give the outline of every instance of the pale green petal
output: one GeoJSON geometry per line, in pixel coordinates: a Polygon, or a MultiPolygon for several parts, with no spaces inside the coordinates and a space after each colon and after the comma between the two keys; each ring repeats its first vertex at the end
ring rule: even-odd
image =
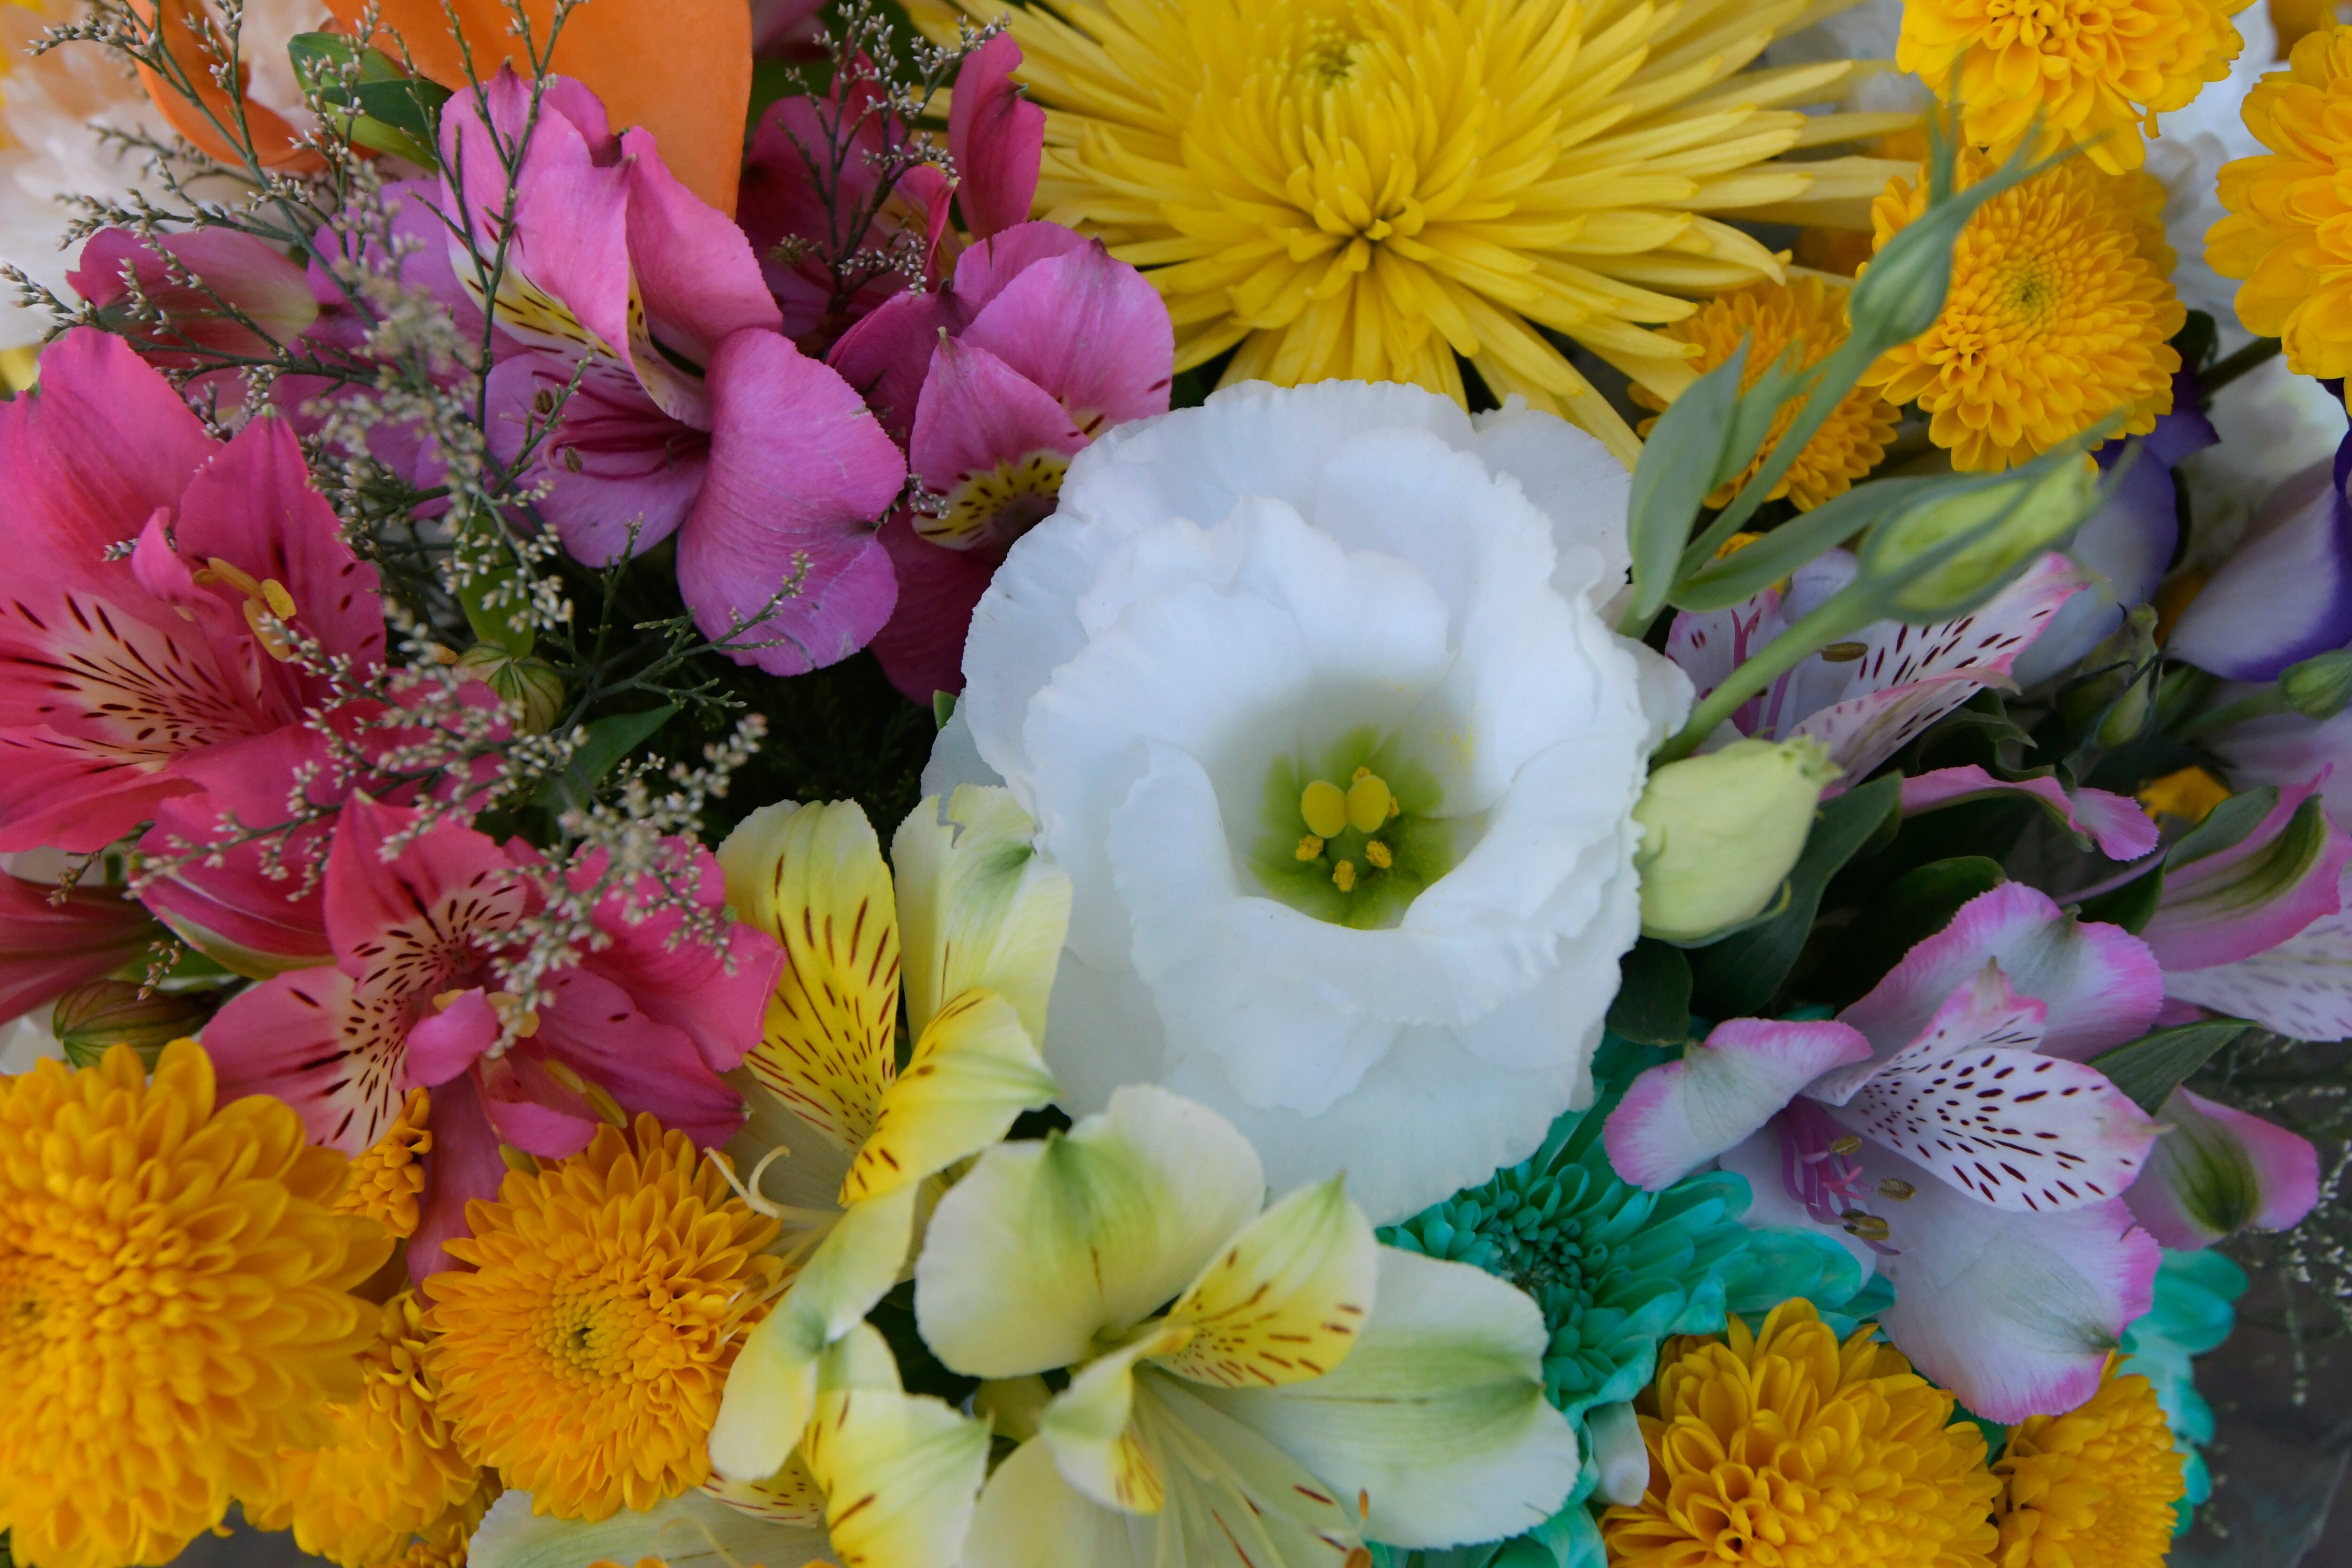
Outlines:
{"type": "Polygon", "coordinates": [[[924,1340],[952,1369],[980,1377],[1010,1377],[1067,1366],[1096,1353],[1098,1332],[1115,1340],[1179,1293],[1256,1212],[1264,1192],[1261,1164],[1249,1142],[1208,1109],[1153,1086],[1136,1085],[1116,1090],[1105,1113],[1084,1119],[1065,1136],[991,1147],[939,1203],[916,1268],[918,1320],[924,1340]]]}
{"type": "Polygon", "coordinates": [[[962,1547],[987,1468],[991,1442],[987,1424],[966,1417],[939,1398],[903,1393],[890,1351],[877,1330],[860,1323],[824,1354],[815,1413],[802,1443],[810,1471],[824,1492],[833,1547],[843,1568],[953,1568],[962,1547]]]}
{"type": "Polygon", "coordinates": [[[1160,1510],[1165,1491],[1164,1479],[1143,1447],[1131,1422],[1137,1363],[1182,1341],[1186,1331],[1180,1325],[1167,1324],[1087,1364],[1046,1407],[1039,1426],[1066,1480],[1099,1504],[1130,1513],[1150,1514],[1160,1510]]]}
{"type": "Polygon", "coordinates": [[[1339,1177],[1291,1194],[1250,1223],[1204,1271],[1170,1314],[1192,1331],[1192,1341],[1160,1362],[1166,1369],[1189,1379],[1227,1386],[1272,1386],[1322,1376],[1343,1361],[1374,1305],[1379,1247],[1365,1214],[1346,1197],[1339,1177]]]}
{"type": "Polygon", "coordinates": [[[1138,1377],[1135,1421],[1146,1448],[1169,1475],[1169,1497],[1163,1509],[1160,1561],[1163,1565],[1213,1563],[1222,1568],[1339,1568],[1360,1544],[1359,1517],[1353,1501],[1260,1436],[1202,1401],[1205,1391],[1147,1367],[1138,1377]]]}
{"type": "Polygon", "coordinates": [[[630,1565],[652,1556],[675,1568],[796,1568],[826,1558],[829,1548],[824,1531],[778,1525],[740,1512],[699,1491],[689,1491],[642,1513],[624,1512],[596,1523],[533,1516],[530,1493],[510,1489],[498,1500],[468,1542],[468,1568],[579,1568],[603,1559],[630,1565]]]}
{"type": "Polygon", "coordinates": [[[822,1531],[825,1518],[824,1492],[810,1471],[800,1449],[796,1447],[780,1471],[762,1481],[736,1481],[714,1475],[703,1484],[702,1490],[734,1509],[768,1522],[822,1531]]]}
{"type": "Polygon", "coordinates": [[[1374,1313],[1346,1360],[1329,1376],[1272,1389],[1193,1387],[1192,1394],[1265,1436],[1348,1498],[1363,1498],[1369,1537],[1401,1546],[1436,1547],[1509,1537],[1540,1524],[1563,1503],[1579,1472],[1578,1447],[1571,1426],[1543,1398],[1540,1361],[1546,1340],[1540,1311],[1526,1294],[1478,1269],[1382,1247],[1374,1313]]]}
{"type": "Polygon", "coordinates": [[[892,843],[906,956],[905,989],[910,1029],[919,1036],[940,1007],[964,990],[978,987],[994,991],[1013,1005],[1033,1039],[1043,1042],[1047,998],[1068,924],[1072,887],[1067,873],[1041,862],[1033,848],[1034,824],[1003,788],[967,785],[956,788],[942,815],[937,795],[926,798],[898,827],[892,843]]]}
{"type": "Polygon", "coordinates": [[[883,1197],[852,1206],[819,1244],[772,1311],[750,1333],[731,1370],[709,1445],[713,1467],[721,1476],[739,1480],[762,1479],[782,1468],[813,1414],[818,1388],[819,1358],[825,1349],[858,1325],[898,1278],[911,1241],[917,1187],[910,1184],[883,1197]]]}
{"type": "Polygon", "coordinates": [[[742,1098],[748,1114],[744,1125],[723,1148],[739,1179],[748,1184],[757,1173],[756,1193],[766,1208],[782,1221],[782,1235],[775,1250],[791,1261],[803,1256],[840,1217],[839,1191],[854,1153],[829,1135],[820,1135],[764,1088],[747,1068],[738,1068],[722,1076],[742,1098]],[[786,1152],[772,1160],[768,1157],[780,1148],[786,1152]]]}
{"type": "Polygon", "coordinates": [[[843,1203],[855,1203],[920,1180],[1000,1141],[1021,1111],[1050,1102],[1057,1089],[1033,1038],[1007,1001],[990,990],[973,989],[958,993],[922,1031],[905,1069],[883,1096],[872,1132],[858,1151],[840,1191],[843,1203]]]}
{"type": "Polygon", "coordinates": [[[1159,1521],[1100,1507],[1069,1486],[1058,1471],[1051,1450],[1041,1438],[1021,1446],[991,1477],[982,1495],[964,1552],[963,1568],[1160,1568],[1154,1551],[1159,1521]]]}

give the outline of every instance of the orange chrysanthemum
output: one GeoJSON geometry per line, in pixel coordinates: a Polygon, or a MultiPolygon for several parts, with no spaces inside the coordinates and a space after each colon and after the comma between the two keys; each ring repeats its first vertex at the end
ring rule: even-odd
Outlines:
{"type": "Polygon", "coordinates": [[[1723,1335],[1669,1341],[1656,1383],[1636,1404],[1652,1465],[1650,1486],[1640,1504],[1610,1507],[1601,1524],[1612,1568],[1698,1568],[1699,1563],[1770,1563],[1781,1568],[1986,1568],[1997,1538],[1989,1514],[1998,1484],[1985,1464],[1985,1440],[1974,1423],[1955,1417],[1954,1398],[1914,1374],[1906,1358],[1863,1328],[1842,1345],[1808,1300],[1798,1297],[1774,1309],[1756,1335],[1735,1315],[1723,1335]]]}
{"type": "Polygon", "coordinates": [[[166,1046],[151,1083],[134,1049],[118,1045],[97,1066],[77,1071],[51,1060],[0,1085],[0,1526],[11,1530],[16,1558],[47,1568],[101,1568],[167,1561],[221,1519],[231,1498],[265,1491],[278,1451],[327,1441],[330,1405],[359,1397],[362,1352],[376,1333],[373,1310],[347,1292],[383,1263],[391,1244],[379,1226],[330,1211],[346,1172],[342,1155],[307,1144],[299,1117],[282,1102],[257,1096],[216,1108],[213,1066],[194,1040],[166,1046]]]}
{"type": "Polygon", "coordinates": [[[419,1204],[424,1184],[424,1170],[419,1158],[431,1151],[433,1139],[425,1121],[429,1112],[429,1090],[420,1088],[411,1090],[394,1123],[377,1141],[352,1161],[351,1179],[336,1206],[338,1212],[360,1214],[383,1226],[394,1237],[412,1237],[419,1221],[419,1204]]]}
{"type": "Polygon", "coordinates": [[[2186,1493],[2183,1460],[2150,1381],[2140,1374],[2118,1376],[2112,1359],[2096,1394],[2067,1415],[2032,1416],[2011,1431],[2002,1458],[1991,1468],[2001,1482],[1999,1568],[2160,1568],[2169,1551],[2176,1521],[2175,1505],[2186,1493]]]}
{"type": "Polygon", "coordinates": [[[729,1371],[744,1336],[772,1300],[782,1265],[762,1252],[780,1228],[733,1196],[718,1167],[700,1159],[689,1139],[640,1115],[633,1135],[607,1126],[579,1156],[506,1177],[497,1202],[467,1205],[472,1237],[446,1243],[450,1255],[477,1267],[430,1277],[426,1367],[441,1384],[440,1407],[467,1454],[532,1494],[535,1510],[565,1518],[604,1519],[624,1507],[640,1511],[701,1482],[709,1474],[706,1444],[729,1371]]]}
{"type": "MultiPolygon", "coordinates": [[[[2170,406],[2179,357],[2168,342],[2185,323],[2186,311],[2168,279],[2173,256],[2161,243],[2161,192],[2147,175],[2109,175],[2075,158],[1993,197],[1979,210],[1956,242],[1946,308],[1927,333],[1886,353],[1862,379],[1895,404],[1916,402],[1931,416],[1930,436],[1962,470],[2000,470],[2019,464],[2121,412],[2121,434],[2145,434],[2170,406]]],[[[1927,205],[1926,183],[1896,178],[1873,205],[1875,250],[1922,214],[1927,205]]],[[[1980,153],[1962,151],[1957,178],[1963,187],[1989,176],[1994,165],[1980,153]]]]}
{"type": "MultiPolygon", "coordinates": [[[[1703,373],[1724,363],[1743,342],[1749,352],[1741,381],[1744,390],[1793,346],[1790,369],[1813,365],[1832,353],[1847,337],[1844,292],[1811,276],[1799,276],[1788,284],[1762,282],[1731,291],[1712,301],[1693,316],[1666,327],[1667,335],[1699,346],[1693,368],[1703,373]]],[[[1767,499],[1790,498],[1799,509],[1808,510],[1850,489],[1877,464],[1893,437],[1898,411],[1871,387],[1857,387],[1847,395],[1807,444],[1767,499]]],[[[1757,457],[1741,474],[1706,498],[1708,506],[1724,507],[1771,454],[1802,406],[1802,398],[1783,403],[1757,457]]],[[[1631,395],[1644,406],[1664,409],[1666,401],[1635,384],[1631,395]]],[[[1652,418],[1640,427],[1645,437],[1657,422],[1652,418]]]]}
{"type": "Polygon", "coordinates": [[[366,1385],[360,1398],[332,1409],[333,1435],[324,1446],[280,1453],[272,1493],[243,1499],[248,1521],[267,1531],[291,1527],[302,1550],[352,1568],[377,1564],[407,1550],[410,1541],[468,1502],[478,1489],[478,1468],[463,1457],[436,1405],[436,1390],[422,1364],[425,1343],[422,1310],[412,1293],[403,1292],[379,1309],[379,1338],[363,1358],[366,1385]]]}
{"type": "Polygon", "coordinates": [[[387,1564],[383,1568],[467,1568],[468,1546],[473,1532],[503,1490],[493,1470],[481,1470],[476,1489],[465,1501],[427,1526],[409,1546],[404,1554],[387,1564]]]}

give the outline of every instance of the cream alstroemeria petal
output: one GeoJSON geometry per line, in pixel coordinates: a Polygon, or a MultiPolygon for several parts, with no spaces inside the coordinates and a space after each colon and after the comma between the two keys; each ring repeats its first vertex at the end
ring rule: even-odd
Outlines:
{"type": "Polygon", "coordinates": [[[958,1561],[986,1472],[990,1447],[989,1425],[962,1415],[939,1398],[903,1393],[892,1354],[877,1331],[862,1323],[825,1352],[814,1416],[802,1442],[811,1474],[824,1489],[832,1543],[843,1568],[951,1568],[958,1561]]]}
{"type": "Polygon", "coordinates": [[[1205,1391],[1146,1367],[1139,1375],[1135,1422],[1148,1449],[1171,1476],[1168,1500],[1160,1517],[1195,1553],[1162,1561],[1213,1563],[1220,1568],[1249,1568],[1268,1563],[1296,1568],[1364,1568],[1356,1503],[1260,1435],[1195,1397],[1205,1391]]]}
{"type": "Polygon", "coordinates": [[[898,1278],[911,1242],[918,1186],[909,1184],[882,1197],[850,1207],[819,1244],[772,1311],[749,1335],[730,1372],[709,1444],[713,1467],[721,1477],[753,1481],[774,1475],[782,1468],[815,1410],[821,1358],[827,1348],[856,1327],[898,1278]]]}
{"type": "Polygon", "coordinates": [[[1062,1477],[1049,1446],[1041,1438],[1023,1444],[990,1478],[981,1498],[964,1551],[963,1568],[1156,1568],[1162,1562],[1187,1563],[1181,1554],[1163,1558],[1155,1544],[1168,1531],[1168,1521],[1100,1507],[1075,1489],[1062,1477]]]}
{"type": "Polygon", "coordinates": [[[806,1529],[823,1529],[825,1518],[825,1499],[823,1489],[810,1471],[800,1449],[796,1447],[780,1470],[761,1482],[734,1481],[714,1474],[699,1489],[745,1514],[773,1523],[806,1529]]]}
{"type": "Polygon", "coordinates": [[[1063,1136],[992,1147],[939,1202],[917,1265],[917,1314],[923,1339],[949,1367],[982,1378],[1009,1377],[1066,1367],[1097,1353],[1099,1335],[1121,1336],[1183,1289],[1257,1210],[1264,1194],[1262,1166],[1247,1140],[1208,1109],[1151,1085],[1116,1090],[1105,1113],[1084,1119],[1063,1136]]]}
{"type": "Polygon", "coordinates": [[[1071,888],[1068,874],[1040,860],[1033,847],[1034,825],[1004,788],[966,784],[956,788],[942,812],[937,796],[927,797],[896,831],[890,851],[898,879],[909,1028],[919,1035],[938,1009],[963,990],[984,986],[1011,1001],[1034,1040],[1044,1040],[1046,1005],[1069,920],[1071,888]]]}
{"type": "Polygon", "coordinates": [[[729,900],[742,920],[772,934],[786,949],[787,962],[767,1011],[761,1042],[746,1056],[745,1066],[803,1120],[848,1148],[864,1142],[892,1075],[899,979],[898,935],[892,885],[872,827],[856,803],[840,802],[819,805],[774,805],[756,811],[730,833],[719,850],[729,900]]]}
{"type": "Polygon", "coordinates": [[[1136,1514],[1157,1513],[1166,1494],[1164,1479],[1143,1447],[1131,1422],[1136,1367],[1141,1361],[1181,1346],[1190,1335],[1182,1324],[1162,1322],[1129,1343],[1088,1363],[1046,1407],[1039,1426],[1066,1481],[1099,1504],[1136,1514]]]}
{"type": "Polygon", "coordinates": [[[1574,1430],[1542,1397],[1541,1356],[1547,1342],[1540,1312],[1526,1294],[1475,1268],[1381,1247],[1375,1310],[1345,1362],[1326,1377],[1274,1389],[1192,1387],[1191,1394],[1263,1435],[1349,1500],[1364,1500],[1367,1536],[1399,1546],[1436,1547],[1507,1537],[1532,1528],[1559,1510],[1579,1471],[1574,1430]]]}
{"type": "Polygon", "coordinates": [[[643,1512],[624,1511],[594,1523],[533,1514],[530,1493],[512,1489],[499,1497],[467,1545],[470,1568],[572,1568],[604,1560],[630,1564],[650,1557],[675,1568],[735,1568],[756,1563],[764,1568],[796,1568],[825,1559],[829,1552],[825,1531],[777,1524],[742,1513],[699,1491],[689,1491],[643,1512]]]}
{"type": "Polygon", "coordinates": [[[840,1191],[840,1202],[848,1205],[914,1183],[1000,1141],[1021,1111],[1050,1102],[1057,1089],[1032,1036],[1007,1000],[987,989],[961,992],[933,1016],[916,1044],[906,1068],[883,1095],[871,1133],[857,1152],[840,1191]]]}
{"type": "Polygon", "coordinates": [[[1288,1194],[1249,1224],[1202,1274],[1170,1315],[1193,1331],[1182,1348],[1160,1359],[1165,1369],[1191,1380],[1227,1386],[1273,1386],[1323,1376],[1345,1359],[1374,1305],[1379,1247],[1367,1216],[1346,1196],[1340,1177],[1288,1194]]]}

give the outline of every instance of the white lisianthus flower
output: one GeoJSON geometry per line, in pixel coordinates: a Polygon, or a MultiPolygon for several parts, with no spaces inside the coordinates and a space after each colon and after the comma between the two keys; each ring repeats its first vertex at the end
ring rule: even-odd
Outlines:
{"type": "Polygon", "coordinates": [[[1405,385],[1328,383],[1291,389],[1238,386],[1193,409],[1117,428],[1073,461],[1055,515],[1016,543],[976,611],[965,659],[967,690],[936,758],[933,783],[976,757],[1039,823],[1039,847],[1073,879],[1071,930],[1049,1008],[1045,1055],[1074,1112],[1099,1110],[1121,1084],[1158,1082],[1213,1107],[1251,1137],[1277,1191],[1341,1172],[1377,1224],[1402,1217],[1528,1153],[1589,1084],[1588,1060],[1640,919],[1633,819],[1650,750],[1686,712],[1690,688],[1673,667],[1610,630],[1600,608],[1624,583],[1626,474],[1595,440],[1556,418],[1515,407],[1474,420],[1447,399],[1405,385]]]}

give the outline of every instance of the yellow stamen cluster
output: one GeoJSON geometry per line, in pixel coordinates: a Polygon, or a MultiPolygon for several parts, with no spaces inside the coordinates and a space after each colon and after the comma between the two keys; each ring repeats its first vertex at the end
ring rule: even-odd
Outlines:
{"type": "Polygon", "coordinates": [[[373,1568],[409,1550],[412,1536],[425,1533],[467,1505],[479,1489],[480,1472],[459,1453],[449,1427],[436,1408],[437,1390],[422,1364],[425,1345],[422,1309],[412,1293],[403,1292],[380,1308],[378,1342],[362,1358],[366,1387],[359,1399],[333,1407],[331,1440],[317,1447],[282,1451],[278,1458],[274,1489],[267,1495],[243,1499],[247,1521],[266,1531],[291,1528],[301,1549],[350,1568],[373,1568]]]}
{"type": "Polygon", "coordinates": [[[2002,1457],[1991,1468],[2002,1482],[1999,1520],[2000,1568],[2159,1568],[2168,1553],[2175,1527],[2175,1505],[2186,1493],[2183,1462],[2151,1383],[2142,1375],[2117,1376],[2112,1360],[2098,1391],[2088,1402],[2063,1416],[2032,1416],[2011,1431],[2002,1457]]]}
{"type": "MultiPolygon", "coordinates": [[[[1916,403],[1931,416],[1930,437],[1962,470],[2004,470],[2120,413],[2120,434],[2146,434],[2172,405],[2172,380],[2180,360],[2168,342],[2185,324],[2186,311],[2168,279],[2172,258],[2150,220],[2153,181],[2142,174],[2111,175],[2074,158],[1989,200],[1968,224],[1954,247],[1950,285],[1943,312],[1926,334],[1888,353],[1862,379],[1894,404],[1916,403]]],[[[1926,182],[1897,177],[1873,206],[1877,249],[1926,210],[1926,182]]],[[[1961,152],[1957,180],[1964,187],[1990,175],[1994,164],[1979,152],[1961,152]]]]}
{"type": "Polygon", "coordinates": [[[2115,173],[2140,167],[2146,154],[2141,127],[2154,134],[2158,112],[2187,107],[2206,83],[2224,79],[2242,44],[2230,18],[2250,0],[2042,0],[2029,5],[2011,0],[1906,0],[1895,58],[1898,67],[1919,75],[1943,100],[1965,104],[1963,129],[1969,140],[2005,156],[2039,125],[2044,149],[2074,142],[2100,168],[2115,173]]]}
{"type": "Polygon", "coordinates": [[[429,1091],[420,1087],[409,1092],[394,1123],[377,1142],[352,1160],[350,1179],[334,1205],[337,1212],[361,1215],[382,1225],[394,1238],[413,1236],[419,1222],[419,1202],[424,1184],[424,1169],[419,1159],[432,1149],[433,1137],[426,1124],[429,1112],[429,1091]]]}
{"type": "MultiPolygon", "coordinates": [[[[1102,237],[1115,255],[1146,269],[1173,316],[1180,371],[1236,349],[1224,381],[1396,380],[1465,397],[1461,356],[1493,392],[1569,415],[1631,454],[1631,433],[1570,365],[1558,339],[1571,340],[1669,398],[1691,379],[1685,345],[1650,329],[1690,313],[1689,296],[1783,275],[1774,253],[1721,217],[1832,218],[1859,226],[1859,207],[1891,171],[1867,159],[1780,162],[1782,153],[1877,132],[1907,117],[1801,113],[1798,106],[1835,97],[1851,61],[1746,72],[1770,40],[1810,15],[1801,0],[1057,0],[1010,8],[1010,30],[1025,53],[1020,78],[1049,112],[1039,203],[1045,216],[1102,237]]],[[[915,0],[909,13],[936,39],[955,36],[949,0],[915,0]]],[[[1006,11],[996,0],[958,0],[973,17],[992,21],[1006,11]]]]}
{"type": "MultiPolygon", "coordinates": [[[[1325,857],[1330,842],[1351,831],[1366,838],[1361,851],[1368,865],[1382,871],[1393,867],[1393,853],[1388,843],[1369,837],[1402,815],[1402,807],[1385,781],[1371,773],[1369,767],[1358,766],[1345,790],[1327,780],[1312,780],[1302,792],[1300,812],[1309,831],[1299,841],[1296,853],[1300,862],[1311,862],[1325,857]]],[[[1342,894],[1353,891],[1360,873],[1353,859],[1342,857],[1332,867],[1331,880],[1342,894]]]]}
{"type": "Polygon", "coordinates": [[[1985,1464],[1985,1440],[1974,1423],[1956,1418],[1953,1397],[1918,1378],[1900,1352],[1874,1342],[1874,1329],[1866,1325],[1842,1345],[1808,1300],[1798,1297],[1774,1309],[1756,1334],[1734,1315],[1724,1335],[1669,1341],[1655,1384],[1636,1404],[1653,1468],[1642,1502],[1608,1508],[1601,1524],[1612,1568],[1693,1568],[1701,1563],[1775,1563],[1780,1568],[1987,1568],[1997,1539],[1990,1513],[1998,1484],[1985,1464]]]}
{"type": "Polygon", "coordinates": [[[285,628],[293,622],[299,608],[286,586],[275,578],[258,580],[235,565],[215,555],[192,575],[196,584],[225,583],[243,596],[243,614],[252,634],[267,653],[279,662],[290,662],[295,656],[295,647],[285,628]]]}
{"type": "Polygon", "coordinates": [[[115,1046],[97,1066],[75,1071],[51,1060],[0,1083],[0,1520],[17,1560],[48,1568],[101,1568],[169,1561],[221,1519],[231,1498],[265,1492],[279,1449],[327,1442],[333,1428],[327,1407],[362,1395],[361,1353],[376,1335],[375,1310],[347,1292],[383,1263],[391,1245],[376,1225],[330,1211],[347,1167],[342,1155],[308,1144],[299,1117],[281,1101],[257,1096],[217,1108],[212,1063],[194,1040],[165,1046],[152,1080],[131,1046],[115,1046]]]}
{"type": "Polygon", "coordinates": [[[2352,28],[2336,25],[2311,34],[2294,46],[2287,70],[2263,78],[2248,94],[2242,110],[2245,125],[2270,152],[2223,165],[2219,177],[2219,198],[2230,215],[2208,231],[2206,258],[2219,274],[2244,280],[2234,301],[2239,320],[2251,332],[2282,339],[2288,368],[2298,374],[2333,379],[2352,374],[2352,28]]]}
{"type": "MultiPolygon", "coordinates": [[[[1704,372],[1718,367],[1744,343],[1748,350],[1741,384],[1748,388],[1785,353],[1790,369],[1816,364],[1846,340],[1845,291],[1812,276],[1797,276],[1788,283],[1762,282],[1731,291],[1666,330],[1670,336],[1699,346],[1693,368],[1704,372]]],[[[1789,499],[1805,511],[1845,491],[1880,462],[1893,437],[1898,412],[1873,387],[1857,386],[1846,395],[1804,447],[1767,499],[1789,499]]],[[[1793,397],[1781,405],[1756,458],[1741,474],[1706,498],[1708,506],[1725,507],[1775,449],[1803,405],[1793,397]]],[[[1664,409],[1666,401],[1636,385],[1632,395],[1644,406],[1664,409]]],[[[1657,422],[1652,418],[1640,427],[1645,437],[1657,422]]]]}
{"type": "Polygon", "coordinates": [[[763,1252],[779,1227],[733,1197],[716,1165],[700,1159],[688,1138],[640,1115],[632,1134],[606,1126],[580,1155],[507,1176],[497,1202],[467,1205],[472,1237],[446,1244],[472,1270],[439,1272],[428,1280],[426,1367],[443,1389],[437,1404],[470,1458],[497,1468],[507,1484],[530,1490],[537,1509],[565,1518],[604,1519],[625,1508],[641,1511],[708,1477],[707,1441],[729,1371],[744,1336],[771,1302],[781,1265],[763,1252]]]}

